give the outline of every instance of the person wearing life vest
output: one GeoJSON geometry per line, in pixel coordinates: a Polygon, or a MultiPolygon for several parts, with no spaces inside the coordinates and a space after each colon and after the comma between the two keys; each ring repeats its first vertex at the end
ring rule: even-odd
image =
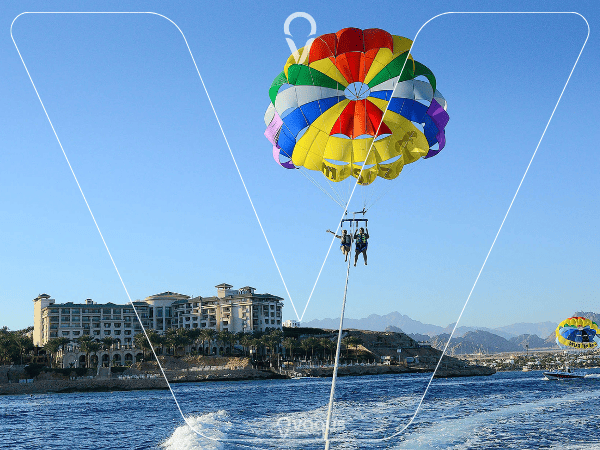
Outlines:
{"type": "Polygon", "coordinates": [[[335,237],[340,239],[341,240],[341,244],[340,249],[344,255],[345,257],[345,261],[347,261],[348,255],[350,253],[352,240],[351,235],[344,229],[341,236],[337,235],[332,231],[328,229],[329,230],[325,230],[330,233],[335,235],[335,237]]]}
{"type": "Polygon", "coordinates": [[[355,257],[354,266],[356,266],[359,254],[362,253],[364,258],[365,265],[367,265],[367,251],[369,235],[368,232],[368,228],[365,233],[365,229],[361,227],[354,235],[354,239],[356,247],[355,250],[355,257]]]}

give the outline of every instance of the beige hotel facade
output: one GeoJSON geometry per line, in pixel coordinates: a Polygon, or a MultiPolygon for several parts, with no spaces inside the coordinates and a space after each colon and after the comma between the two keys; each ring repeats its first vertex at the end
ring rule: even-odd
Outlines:
{"type": "MultiPolygon", "coordinates": [[[[134,311],[134,306],[146,330],[151,329],[162,335],[169,329],[189,328],[210,329],[217,331],[243,332],[264,331],[282,328],[282,318],[283,298],[270,294],[257,294],[254,287],[247,286],[234,290],[232,285],[223,283],[216,286],[218,295],[211,297],[192,297],[172,292],[165,292],[147,297],[142,301],[125,304],[106,303],[100,304],[88,299],[81,303],[70,302],[59,304],[47,294],[42,294],[34,299],[34,321],[33,344],[42,347],[51,339],[64,337],[73,341],[62,355],[64,367],[78,367],[86,362],[78,350],[76,339],[84,335],[88,335],[99,340],[109,336],[116,342],[111,351],[99,352],[97,356],[102,364],[106,363],[109,356],[114,363],[121,364],[138,361],[142,355],[141,350],[135,347],[134,336],[143,330],[134,311]]],[[[202,353],[214,353],[210,347],[196,350],[202,353]]]]}

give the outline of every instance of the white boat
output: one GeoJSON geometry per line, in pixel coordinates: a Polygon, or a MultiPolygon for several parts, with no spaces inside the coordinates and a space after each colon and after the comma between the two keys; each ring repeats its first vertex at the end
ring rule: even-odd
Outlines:
{"type": "Polygon", "coordinates": [[[575,371],[566,366],[565,370],[555,370],[544,372],[543,371],[543,375],[549,380],[572,379],[582,379],[586,377],[586,373],[582,371],[575,371]]]}

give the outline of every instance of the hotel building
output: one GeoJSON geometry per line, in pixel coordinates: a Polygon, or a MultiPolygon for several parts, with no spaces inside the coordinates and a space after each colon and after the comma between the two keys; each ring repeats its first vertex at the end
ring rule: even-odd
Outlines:
{"type": "MultiPolygon", "coordinates": [[[[134,306],[144,327],[163,335],[169,329],[189,328],[212,329],[218,331],[242,332],[265,331],[282,328],[282,318],[283,298],[270,294],[255,294],[255,288],[248,286],[235,290],[231,285],[224,283],[216,286],[218,295],[211,297],[192,297],[172,292],[165,292],[123,305],[111,303],[100,304],[87,299],[82,303],[74,303],[70,302],[59,304],[47,294],[42,294],[34,299],[34,320],[33,343],[37,346],[44,346],[49,339],[63,337],[74,341],[82,335],[89,335],[99,340],[106,337],[115,339],[114,349],[126,351],[135,348],[133,337],[143,331],[134,311],[134,306]]],[[[131,354],[127,359],[135,357],[131,354]]]]}

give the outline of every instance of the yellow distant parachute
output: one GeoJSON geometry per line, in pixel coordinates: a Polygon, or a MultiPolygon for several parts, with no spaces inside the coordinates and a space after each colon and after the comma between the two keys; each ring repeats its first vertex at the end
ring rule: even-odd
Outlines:
{"type": "Polygon", "coordinates": [[[597,347],[600,340],[598,325],[591,320],[583,317],[571,317],[561,322],[556,329],[556,341],[559,347],[566,349],[588,349],[597,347]]]}

